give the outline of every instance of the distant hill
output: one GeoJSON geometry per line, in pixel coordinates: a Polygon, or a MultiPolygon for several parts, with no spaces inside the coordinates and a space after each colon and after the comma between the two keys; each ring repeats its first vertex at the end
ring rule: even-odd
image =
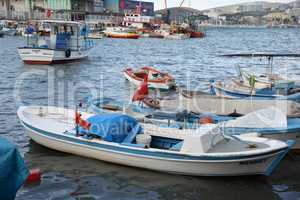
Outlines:
{"type": "Polygon", "coordinates": [[[219,7],[203,10],[205,12],[213,11],[217,11],[223,13],[233,13],[247,11],[248,8],[248,11],[258,10],[259,11],[270,9],[281,9],[279,8],[285,9],[285,7],[288,7],[292,5],[293,3],[288,4],[284,3],[276,3],[261,1],[256,1],[258,2],[253,2],[237,4],[219,7]]]}
{"type": "MultiPolygon", "coordinates": [[[[183,10],[187,12],[197,13],[202,12],[208,12],[212,11],[216,12],[225,13],[229,14],[232,13],[247,11],[252,11],[259,10],[257,11],[269,10],[273,10],[277,9],[281,10],[285,10],[289,8],[300,8],[300,0],[298,0],[288,3],[280,3],[272,2],[260,1],[244,3],[236,4],[208,9],[202,10],[201,11],[196,9],[185,7],[180,8],[178,7],[174,7],[168,8],[168,10],[173,11],[179,10],[183,10]]],[[[157,13],[163,13],[167,10],[166,9],[163,9],[159,10],[154,11],[157,13]]]]}

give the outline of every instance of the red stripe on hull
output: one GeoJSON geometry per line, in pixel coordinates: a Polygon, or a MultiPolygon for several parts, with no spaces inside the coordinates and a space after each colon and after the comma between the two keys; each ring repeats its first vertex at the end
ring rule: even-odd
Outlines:
{"type": "Polygon", "coordinates": [[[122,39],[139,39],[140,36],[138,35],[130,35],[126,36],[116,35],[108,35],[109,38],[122,39]]]}
{"type": "Polygon", "coordinates": [[[27,64],[34,65],[43,65],[58,64],[62,64],[64,63],[73,62],[84,59],[85,58],[79,58],[77,59],[62,60],[46,61],[38,61],[26,60],[22,61],[27,64]]]}
{"type": "Polygon", "coordinates": [[[39,61],[27,60],[23,60],[24,63],[32,65],[47,65],[51,64],[51,61],[39,61]]]}

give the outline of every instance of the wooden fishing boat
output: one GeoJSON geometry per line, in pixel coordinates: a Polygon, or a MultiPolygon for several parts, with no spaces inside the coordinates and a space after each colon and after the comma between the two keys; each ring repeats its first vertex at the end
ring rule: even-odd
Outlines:
{"type": "Polygon", "coordinates": [[[167,110],[174,110],[172,111],[181,110],[186,110],[189,112],[194,112],[199,113],[208,112],[213,113],[219,115],[234,115],[236,114],[241,115],[245,115],[250,113],[256,110],[260,110],[271,106],[275,107],[279,109],[289,117],[300,117],[300,103],[291,100],[277,99],[248,98],[244,99],[233,99],[220,97],[203,92],[199,91],[191,91],[179,89],[179,94],[178,98],[165,100],[160,100],[160,107],[167,110]]]}
{"type": "Polygon", "coordinates": [[[266,107],[265,109],[257,110],[243,116],[243,115],[237,113],[233,113],[229,115],[218,115],[208,112],[198,113],[183,111],[172,111],[152,108],[142,102],[137,104],[133,103],[128,104],[122,101],[119,101],[109,98],[104,99],[95,99],[90,101],[89,106],[90,111],[97,114],[114,113],[129,115],[144,123],[149,123],[164,127],[183,129],[196,129],[208,123],[217,124],[221,124],[224,129],[224,133],[230,135],[257,133],[259,134],[257,136],[285,141],[289,140],[293,140],[296,142],[292,149],[300,149],[300,115],[298,116],[288,117],[280,110],[273,107],[266,107]]]}
{"type": "Polygon", "coordinates": [[[176,85],[175,80],[172,76],[167,73],[163,73],[151,67],[144,67],[140,69],[135,71],[133,69],[129,68],[125,69],[123,75],[124,73],[125,78],[133,84],[137,86],[142,85],[140,84],[144,81],[145,75],[147,78],[148,88],[157,89],[168,90],[174,88],[176,85]]]}
{"type": "Polygon", "coordinates": [[[243,69],[242,69],[240,65],[237,65],[237,72],[240,80],[245,82],[244,83],[244,84],[249,86],[249,82],[251,78],[251,77],[255,77],[255,88],[262,89],[260,88],[271,87],[275,82],[284,80],[288,81],[287,77],[283,77],[279,74],[274,73],[274,66],[273,64],[274,58],[293,58],[300,57],[300,54],[288,53],[281,54],[275,53],[237,53],[233,54],[229,54],[221,55],[225,57],[236,58],[234,57],[243,58],[260,58],[258,59],[266,58],[269,64],[265,65],[264,65],[266,69],[265,73],[259,74],[243,69]]]}
{"type": "Polygon", "coordinates": [[[294,82],[282,80],[283,81],[278,81],[274,83],[274,86],[265,88],[257,89],[258,88],[248,86],[243,84],[243,82],[239,82],[238,80],[232,79],[231,82],[225,82],[217,81],[219,82],[214,82],[211,84],[212,94],[214,94],[221,97],[232,98],[250,98],[271,99],[275,99],[290,100],[299,101],[300,99],[300,87],[296,86],[294,82]]]}
{"type": "Polygon", "coordinates": [[[190,34],[190,38],[202,38],[206,35],[205,34],[204,32],[196,31],[191,31],[190,34]]]}
{"type": "Polygon", "coordinates": [[[164,129],[151,125],[138,124],[134,119],[124,115],[106,115],[102,116],[85,113],[78,114],[75,110],[53,107],[28,106],[30,107],[20,107],[17,113],[22,125],[25,127],[31,139],[40,144],[52,149],[123,165],[171,173],[198,176],[230,176],[253,175],[259,174],[270,175],[274,170],[280,161],[290,149],[293,144],[293,141],[284,142],[251,136],[242,136],[227,137],[222,134],[219,127],[214,125],[209,126],[196,130],[186,130],[164,129]],[[109,128],[104,131],[94,127],[104,127],[109,128]],[[116,129],[116,125],[121,128],[116,129]],[[113,124],[114,128],[110,129],[113,124]]]}
{"type": "Polygon", "coordinates": [[[51,20],[47,20],[43,22],[50,25],[51,29],[50,37],[39,37],[36,35],[37,38],[33,37],[27,38],[27,46],[21,47],[18,48],[18,52],[23,62],[27,64],[48,64],[63,63],[83,59],[87,57],[90,51],[94,46],[94,42],[86,38],[87,35],[86,26],[80,22],[51,20]]]}

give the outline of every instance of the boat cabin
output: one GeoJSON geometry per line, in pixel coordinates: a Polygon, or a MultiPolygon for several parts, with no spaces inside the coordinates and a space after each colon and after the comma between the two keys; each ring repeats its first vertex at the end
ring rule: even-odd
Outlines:
{"type": "MultiPolygon", "coordinates": [[[[72,51],[85,50],[90,48],[93,46],[92,41],[85,39],[89,31],[87,26],[84,24],[79,22],[67,21],[46,20],[41,22],[45,27],[49,27],[50,33],[49,35],[35,35],[35,37],[29,38],[27,40],[27,45],[32,47],[49,49],[60,50],[64,50],[69,49],[72,51]]],[[[30,31],[29,29],[28,27],[28,31],[30,31]]]]}

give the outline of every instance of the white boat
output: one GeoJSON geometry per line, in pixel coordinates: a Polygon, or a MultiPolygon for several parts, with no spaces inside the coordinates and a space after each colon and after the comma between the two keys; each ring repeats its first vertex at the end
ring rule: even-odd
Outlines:
{"type": "Polygon", "coordinates": [[[94,46],[94,42],[86,38],[87,35],[86,26],[80,22],[66,21],[48,20],[43,22],[50,25],[51,29],[50,36],[39,37],[36,35],[27,39],[27,46],[18,48],[18,52],[22,60],[27,64],[48,64],[63,63],[71,61],[83,59],[87,57],[90,51],[94,46]]]}
{"type": "Polygon", "coordinates": [[[154,89],[167,90],[171,89],[176,87],[176,83],[175,80],[170,74],[161,72],[158,70],[152,67],[142,67],[141,69],[137,70],[133,70],[132,68],[128,68],[123,71],[124,77],[131,83],[137,86],[139,86],[143,83],[145,75],[147,78],[148,88],[154,89]]]}
{"type": "Polygon", "coordinates": [[[17,32],[16,27],[17,27],[17,23],[16,21],[6,20],[0,20],[0,31],[3,35],[14,36],[15,36],[17,32]]]}
{"type": "Polygon", "coordinates": [[[171,34],[163,36],[165,37],[163,38],[168,39],[181,40],[188,39],[190,38],[190,34],[180,33],[173,33],[171,34]]]}
{"type": "Polygon", "coordinates": [[[4,35],[12,36],[16,35],[16,31],[17,33],[16,29],[3,27],[0,27],[0,32],[4,35]]]}
{"type": "Polygon", "coordinates": [[[273,86],[277,81],[292,81],[287,78],[288,77],[284,77],[280,74],[276,73],[274,73],[274,69],[273,62],[274,58],[291,58],[300,57],[300,54],[294,54],[286,53],[282,54],[268,53],[238,53],[234,54],[227,54],[222,56],[229,57],[251,58],[260,58],[258,59],[266,58],[268,62],[269,63],[265,66],[266,70],[265,73],[256,73],[248,70],[242,69],[240,65],[236,65],[237,72],[240,79],[247,86],[251,85],[250,84],[250,79],[254,77],[255,81],[254,85],[256,89],[269,88],[273,86]]]}
{"type": "MultiPolygon", "coordinates": [[[[229,138],[224,138],[224,135],[220,133],[220,128],[216,126],[208,126],[204,128],[196,130],[186,130],[164,129],[151,125],[144,125],[142,133],[138,123],[128,129],[126,121],[121,121],[119,130],[125,130],[123,126],[125,125],[127,130],[132,130],[125,136],[122,131],[114,133],[102,132],[101,129],[95,128],[104,126],[104,124],[93,124],[99,116],[87,113],[81,113],[81,120],[84,120],[92,126],[84,133],[76,131],[75,116],[75,111],[70,109],[51,107],[30,106],[28,107],[20,107],[17,113],[22,125],[24,126],[28,133],[30,138],[42,145],[52,149],[118,164],[171,173],[198,176],[229,176],[252,175],[261,174],[266,175],[270,175],[289,150],[293,144],[293,141],[284,142],[268,139],[250,136],[236,136],[229,138]],[[97,130],[100,135],[95,135],[97,130]]],[[[119,115],[120,119],[133,119],[124,115],[119,115]]],[[[103,116],[109,119],[119,119],[115,116],[103,116]]],[[[113,123],[115,129],[117,124],[113,123]]],[[[101,119],[103,123],[107,121],[101,119]]]]}
{"type": "Polygon", "coordinates": [[[91,22],[87,22],[87,23],[89,27],[89,33],[87,37],[87,38],[96,40],[98,39],[102,39],[104,35],[105,34],[101,31],[103,31],[103,27],[99,22],[93,21],[95,22],[89,21],[91,22]]]}

